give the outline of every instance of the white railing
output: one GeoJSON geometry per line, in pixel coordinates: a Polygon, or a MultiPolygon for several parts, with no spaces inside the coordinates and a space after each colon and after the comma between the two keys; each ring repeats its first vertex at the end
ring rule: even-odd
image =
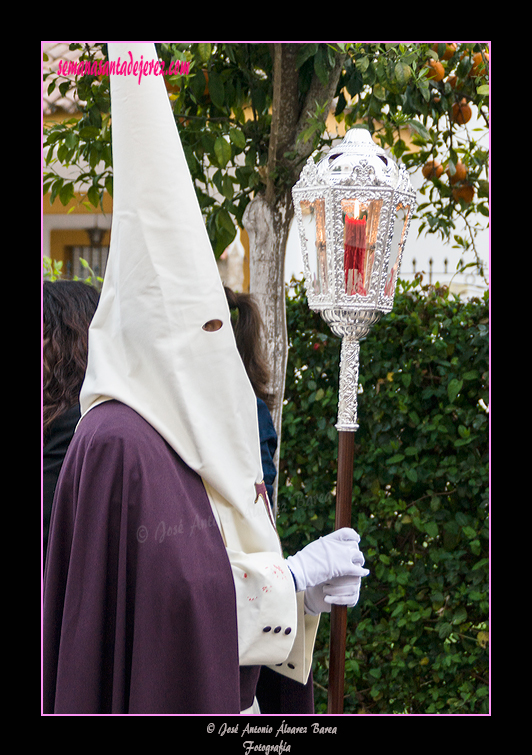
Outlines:
{"type": "Polygon", "coordinates": [[[459,260],[458,265],[451,263],[448,258],[443,258],[443,270],[440,259],[436,265],[432,257],[421,263],[414,257],[409,261],[403,258],[399,277],[406,280],[413,280],[419,273],[423,273],[423,282],[432,285],[437,283],[448,286],[455,292],[469,296],[479,295],[488,288],[487,276],[484,270],[480,269],[478,264],[465,265],[463,259],[459,260]]]}

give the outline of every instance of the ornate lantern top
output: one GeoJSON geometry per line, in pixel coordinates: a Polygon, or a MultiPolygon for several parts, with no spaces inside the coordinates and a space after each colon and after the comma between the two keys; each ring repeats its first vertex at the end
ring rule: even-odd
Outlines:
{"type": "MultiPolygon", "coordinates": [[[[329,152],[316,166],[319,179],[327,182],[332,185],[364,185],[387,186],[391,188],[397,188],[401,172],[396,162],[390,158],[386,151],[376,144],[367,130],[360,128],[352,128],[340,144],[332,148],[329,152]]],[[[403,168],[404,177],[409,186],[408,176],[403,168]]]]}
{"type": "MultiPolygon", "coordinates": [[[[345,335],[349,329],[348,322],[368,325],[366,332],[379,317],[392,309],[396,282],[404,245],[415,204],[415,195],[407,171],[374,142],[369,132],[361,128],[352,128],[342,141],[317,163],[309,158],[293,191],[294,207],[299,229],[305,272],[305,278],[309,307],[319,311],[338,335],[345,335]]],[[[356,326],[361,338],[365,334],[356,326]]]]}

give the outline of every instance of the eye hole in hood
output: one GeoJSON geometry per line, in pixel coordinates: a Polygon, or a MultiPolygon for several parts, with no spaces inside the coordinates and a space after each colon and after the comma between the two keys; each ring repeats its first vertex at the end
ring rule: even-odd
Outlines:
{"type": "Polygon", "coordinates": [[[217,319],[213,319],[208,321],[202,326],[203,330],[209,332],[213,332],[219,330],[223,324],[221,320],[217,319]]]}

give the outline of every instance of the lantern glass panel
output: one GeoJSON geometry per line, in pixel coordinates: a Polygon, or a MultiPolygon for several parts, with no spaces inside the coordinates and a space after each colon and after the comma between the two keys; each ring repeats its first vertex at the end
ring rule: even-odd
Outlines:
{"type": "Polygon", "coordinates": [[[313,289],[316,294],[328,294],[328,274],[326,244],[325,201],[322,197],[311,201],[305,200],[300,202],[304,230],[308,245],[308,261],[313,289]]]}
{"type": "Polygon", "coordinates": [[[403,248],[406,240],[406,232],[408,224],[409,216],[411,210],[410,205],[403,203],[401,200],[396,206],[394,225],[394,229],[391,246],[388,273],[384,293],[387,296],[394,296],[395,287],[401,261],[403,248]]]}
{"type": "Polygon", "coordinates": [[[355,198],[347,198],[342,200],[341,204],[344,235],[344,271],[345,293],[349,295],[359,294],[366,297],[370,293],[369,289],[374,262],[378,228],[383,203],[383,199],[377,199],[366,202],[362,202],[355,198]]]}

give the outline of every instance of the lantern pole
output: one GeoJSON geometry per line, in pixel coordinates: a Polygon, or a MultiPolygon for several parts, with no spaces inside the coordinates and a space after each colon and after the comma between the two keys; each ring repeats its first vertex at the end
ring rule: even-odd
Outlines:
{"type": "MultiPolygon", "coordinates": [[[[354,450],[354,437],[358,425],[356,421],[360,343],[355,335],[350,333],[342,337],[340,368],[338,421],[336,426],[338,430],[338,450],[335,525],[336,530],[351,526],[354,450]]],[[[333,605],[331,612],[328,703],[328,714],[343,714],[346,642],[347,636],[347,606],[333,605]]]]}
{"type": "MultiPolygon", "coordinates": [[[[332,605],[331,615],[328,702],[328,714],[343,714],[346,645],[347,631],[347,606],[332,605]]],[[[335,529],[351,526],[352,489],[353,484],[354,440],[354,431],[339,431],[338,442],[338,459],[336,505],[335,529]]]]}

